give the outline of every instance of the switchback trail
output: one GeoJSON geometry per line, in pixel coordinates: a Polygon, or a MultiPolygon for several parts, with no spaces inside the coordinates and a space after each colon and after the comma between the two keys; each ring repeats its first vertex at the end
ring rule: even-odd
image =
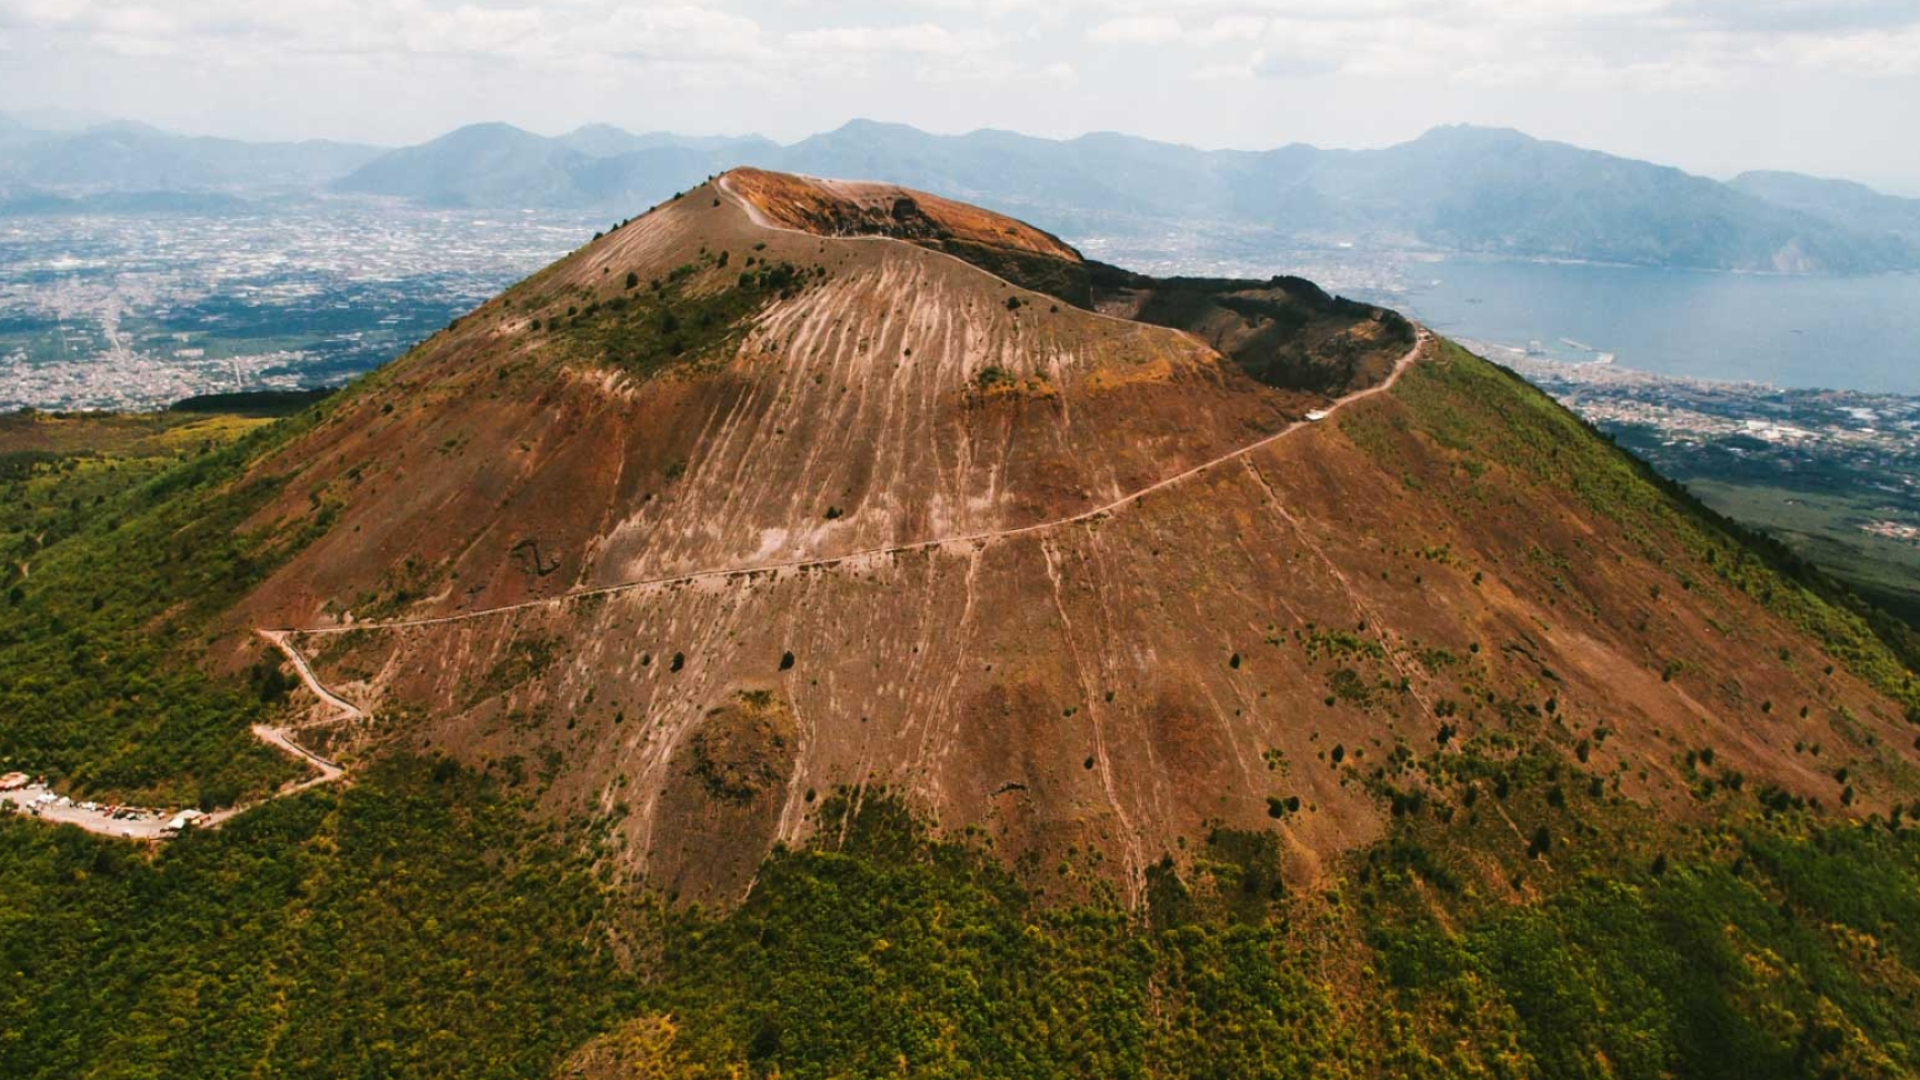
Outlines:
{"type": "MultiPolygon", "coordinates": [[[[363,720],[368,717],[365,711],[325,687],[315,676],[303,654],[287,641],[289,630],[257,630],[258,634],[286,656],[307,688],[341,714],[340,719],[363,720]]],[[[293,753],[324,767],[328,764],[304,750],[289,745],[284,747],[293,753]]]]}
{"type": "MultiPolygon", "coordinates": [[[[385,630],[442,625],[641,589],[768,572],[830,567],[848,560],[929,550],[950,545],[972,545],[1036,534],[1102,517],[1220,466],[1238,460],[1326,418],[1344,406],[1390,389],[1420,355],[1432,337],[1424,327],[1416,327],[1416,341],[1380,383],[1339,397],[1311,418],[1293,421],[1279,431],[1080,513],[1032,524],[865,549],[830,557],[799,559],[717,569],[629,581],[613,585],[567,592],[556,596],[442,616],[311,628],[258,629],[257,633],[289,658],[304,685],[345,719],[364,720],[368,713],[325,686],[313,672],[304,654],[291,642],[295,634],[335,634],[358,630],[385,630]]],[[[256,736],[316,766],[320,775],[282,789],[272,797],[279,797],[340,778],[345,770],[298,745],[286,730],[255,726],[256,736]]],[[[213,825],[246,809],[238,806],[206,821],[213,825]]]]}
{"type": "MultiPolygon", "coordinates": [[[[1311,418],[1293,421],[1279,431],[1080,513],[1028,525],[871,548],[831,557],[799,559],[678,574],[568,592],[555,596],[444,616],[309,628],[259,629],[255,632],[289,658],[303,684],[345,720],[366,720],[366,711],[326,687],[315,674],[305,656],[291,641],[295,634],[335,634],[358,630],[391,630],[453,623],[641,589],[768,572],[830,567],[851,559],[888,556],[955,545],[980,544],[1044,532],[1102,517],[1220,466],[1240,459],[1327,418],[1343,406],[1390,389],[1418,358],[1432,337],[1424,327],[1416,327],[1416,341],[1380,383],[1339,397],[1311,418]]],[[[342,778],[345,769],[297,744],[288,729],[256,725],[253,732],[262,740],[313,765],[320,774],[281,789],[268,798],[277,798],[342,778]]],[[[201,819],[201,825],[215,826],[250,807],[238,806],[201,819]]]]}
{"type": "MultiPolygon", "coordinates": [[[[109,807],[69,801],[63,806],[53,791],[41,784],[33,784],[0,794],[0,803],[17,807],[17,811],[51,823],[74,825],[96,834],[134,840],[159,840],[174,834],[172,823],[180,811],[138,807],[109,807]]],[[[216,828],[257,805],[341,779],[346,773],[345,767],[310,750],[296,741],[290,728],[255,723],[251,728],[252,734],[266,744],[306,763],[316,771],[313,775],[287,783],[257,802],[239,804],[195,817],[191,823],[194,828],[216,828]]],[[[308,689],[341,713],[340,719],[365,719],[365,711],[328,690],[314,677],[304,657],[284,641],[284,634],[261,630],[260,635],[287,656],[308,689]]]]}

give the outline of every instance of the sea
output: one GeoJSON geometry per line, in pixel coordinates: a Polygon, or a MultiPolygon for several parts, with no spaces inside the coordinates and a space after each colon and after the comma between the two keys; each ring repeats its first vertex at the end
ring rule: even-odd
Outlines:
{"type": "Polygon", "coordinates": [[[1642,371],[1712,380],[1761,382],[1784,388],[1815,388],[1920,395],[1920,273],[1829,277],[1767,275],[1449,257],[1404,265],[1402,294],[1384,298],[1446,335],[1527,350],[1543,357],[1581,363],[1603,360],[1642,371]]]}

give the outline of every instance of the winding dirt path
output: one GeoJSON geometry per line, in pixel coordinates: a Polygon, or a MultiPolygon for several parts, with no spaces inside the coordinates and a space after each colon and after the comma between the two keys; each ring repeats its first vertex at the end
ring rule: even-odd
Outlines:
{"type": "MultiPolygon", "coordinates": [[[[1428,331],[1418,327],[1415,345],[1397,361],[1389,376],[1377,384],[1342,396],[1318,414],[1321,420],[1300,419],[1274,433],[1086,511],[1039,523],[865,549],[827,558],[807,558],[685,573],[568,592],[557,596],[436,617],[310,628],[257,629],[255,633],[285,655],[305,687],[339,715],[334,719],[361,723],[369,718],[367,711],[327,687],[314,673],[305,655],[291,642],[294,634],[334,634],[360,630],[385,630],[446,624],[635,590],[751,574],[830,567],[847,560],[923,551],[953,545],[969,546],[1042,533],[1102,517],[1225,464],[1234,462],[1324,419],[1343,406],[1390,389],[1419,356],[1431,338],[1428,331]]],[[[0,802],[44,821],[76,825],[96,834],[139,840],[160,840],[174,835],[175,811],[147,808],[121,808],[119,817],[108,807],[92,808],[70,801],[66,804],[42,784],[0,793],[0,802]]],[[[347,768],[299,744],[292,728],[257,724],[250,730],[263,742],[312,766],[315,774],[287,784],[262,799],[195,817],[194,828],[215,828],[260,804],[343,779],[347,768]]]]}
{"type": "MultiPolygon", "coordinates": [[[[969,546],[1045,532],[1102,517],[1225,464],[1236,461],[1326,418],[1343,406],[1390,389],[1420,355],[1432,336],[1419,327],[1416,342],[1381,383],[1339,397],[1320,413],[1320,420],[1300,419],[1267,436],[1083,512],[1034,524],[864,549],[828,558],[797,559],[672,575],[568,592],[557,596],[438,617],[308,628],[256,629],[257,634],[288,658],[304,686],[338,714],[336,720],[359,722],[369,719],[367,711],[327,687],[314,673],[305,655],[291,642],[294,634],[335,634],[358,630],[385,630],[446,624],[635,590],[758,573],[830,567],[847,560],[922,551],[953,545],[969,546]]],[[[121,808],[119,817],[108,807],[90,809],[79,803],[60,804],[59,798],[42,784],[0,793],[0,802],[44,821],[71,824],[101,835],[140,840],[162,840],[174,834],[175,811],[147,808],[121,808]]],[[[347,768],[299,744],[292,728],[257,724],[250,730],[263,742],[312,766],[314,775],[287,784],[262,799],[195,817],[193,828],[215,828],[260,804],[343,779],[347,768]]]]}
{"type": "MultiPolygon", "coordinates": [[[[1227,463],[1235,461],[1326,418],[1348,404],[1391,389],[1425,349],[1432,336],[1426,328],[1415,323],[1416,341],[1380,383],[1347,393],[1312,414],[1313,418],[1296,420],[1276,432],[1091,509],[1073,515],[1020,526],[861,549],[829,557],[813,557],[681,573],[565,592],[559,595],[447,615],[317,627],[294,627],[257,631],[292,658],[307,685],[338,708],[357,711],[353,705],[324,689],[287,638],[292,634],[334,634],[360,630],[402,629],[447,624],[653,587],[662,587],[751,574],[828,567],[844,561],[925,551],[951,545],[971,545],[1039,533],[1095,519],[1227,463]]],[[[953,255],[897,238],[877,235],[828,237],[773,223],[753,203],[733,190],[727,175],[722,175],[715,186],[759,228],[822,239],[900,244],[920,252],[952,260],[1014,288],[1030,291],[953,255]]],[[[1095,311],[1083,313],[1134,326],[1147,324],[1095,311]]]]}
{"type": "MultiPolygon", "coordinates": [[[[288,658],[305,686],[317,696],[341,714],[340,719],[351,720],[364,720],[368,718],[366,711],[327,688],[316,677],[303,654],[288,641],[290,630],[262,630],[255,631],[288,658]]],[[[336,767],[284,738],[284,730],[255,726],[256,735],[264,731],[280,732],[282,736],[279,740],[261,737],[322,768],[336,767]]]]}
{"type": "Polygon", "coordinates": [[[324,689],[313,676],[288,639],[292,634],[337,634],[363,630],[404,629],[448,624],[644,589],[763,573],[832,567],[842,562],[917,552],[952,546],[968,546],[1046,532],[1112,514],[1150,495],[1244,457],[1325,419],[1344,406],[1390,389],[1418,358],[1432,337],[1424,327],[1416,327],[1416,342],[1397,362],[1387,378],[1372,386],[1350,392],[1317,411],[1318,419],[1298,419],[1276,432],[1088,510],[1063,517],[1025,525],[866,548],[826,557],[813,557],[726,567],[628,581],[611,585],[571,590],[558,595],[440,616],[299,628],[264,629],[257,631],[293,658],[309,686],[338,706],[352,710],[353,706],[324,689]]]}
{"type": "MultiPolygon", "coordinates": [[[[178,832],[172,823],[185,811],[158,808],[99,806],[62,797],[43,784],[31,784],[0,794],[0,805],[11,806],[15,811],[49,823],[74,825],[93,833],[118,838],[149,841],[167,839],[178,832]]],[[[193,828],[215,828],[256,806],[344,778],[345,767],[308,749],[295,739],[291,728],[255,723],[250,732],[266,744],[306,763],[315,770],[313,775],[287,783],[261,799],[194,816],[190,822],[193,828]]],[[[258,631],[260,635],[290,659],[305,686],[341,714],[340,719],[364,720],[368,713],[321,685],[302,654],[286,642],[284,631],[258,631]]]]}

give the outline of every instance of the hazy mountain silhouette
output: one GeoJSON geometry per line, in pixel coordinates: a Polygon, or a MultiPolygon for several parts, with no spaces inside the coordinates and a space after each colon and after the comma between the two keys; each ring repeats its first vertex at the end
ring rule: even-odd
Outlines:
{"type": "Polygon", "coordinates": [[[858,176],[943,191],[1065,234],[1154,235],[1182,226],[1279,245],[1345,244],[1648,265],[1787,272],[1852,272],[1920,268],[1920,201],[1884,196],[1861,185],[1782,173],[1748,173],[1729,183],[1502,129],[1462,126],[1440,127],[1410,142],[1373,150],[1331,150],[1296,144],[1265,151],[1206,151],[1111,132],[1055,141],[996,130],[937,136],[905,125],[858,120],[785,146],[759,136],[686,136],[592,124],[552,138],[502,123],[472,124],[420,145],[389,150],[332,142],[263,143],[181,136],[126,122],[55,132],[12,116],[0,119],[0,191],[14,198],[164,191],[250,194],[290,189],[384,196],[435,207],[550,208],[601,211],[621,218],[737,165],[825,176],[858,176]]]}

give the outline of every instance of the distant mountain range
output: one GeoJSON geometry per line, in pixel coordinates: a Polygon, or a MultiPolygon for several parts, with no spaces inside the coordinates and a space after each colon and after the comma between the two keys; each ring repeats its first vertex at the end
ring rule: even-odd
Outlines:
{"type": "Polygon", "coordinates": [[[608,125],[592,125],[559,137],[543,137],[502,123],[466,126],[430,142],[387,152],[330,184],[333,191],[397,197],[432,206],[604,208],[611,212],[635,213],[734,164],[770,161],[786,151],[767,138],[688,138],[662,133],[637,135],[608,125]]]}
{"type": "Polygon", "coordinates": [[[379,147],[319,140],[262,143],[211,137],[182,136],[138,123],[113,122],[75,130],[51,130],[32,126],[19,118],[0,116],[0,192],[16,198],[34,195],[86,196],[107,193],[157,192],[255,194],[310,190],[347,174],[383,155],[379,147]]]}
{"type": "Polygon", "coordinates": [[[1911,248],[1920,244],[1920,200],[1889,196],[1852,181],[1825,179],[1787,172],[1753,171],[1736,176],[1728,185],[1735,190],[1779,206],[1813,215],[1833,224],[1865,235],[1888,237],[1911,248]]]}
{"type": "Polygon", "coordinates": [[[1404,248],[1696,268],[1807,273],[1920,269],[1920,201],[1884,195],[1856,183],[1757,171],[1725,182],[1501,129],[1452,125],[1382,150],[1326,150],[1298,143],[1268,151],[1206,151],[1108,132],[1055,141],[989,129],[948,137],[901,125],[859,120],[786,146],[762,137],[692,137],[592,125],[552,138],[500,123],[470,125],[421,145],[389,150],[336,142],[262,143],[177,135],[126,122],[56,132],[0,116],[0,212],[48,212],[56,198],[162,192],[235,195],[326,193],[390,197],[432,207],[575,209],[625,217],[735,165],[883,181],[948,192],[1067,235],[1149,235],[1182,226],[1246,234],[1293,246],[1348,244],[1361,249],[1404,248]]]}

